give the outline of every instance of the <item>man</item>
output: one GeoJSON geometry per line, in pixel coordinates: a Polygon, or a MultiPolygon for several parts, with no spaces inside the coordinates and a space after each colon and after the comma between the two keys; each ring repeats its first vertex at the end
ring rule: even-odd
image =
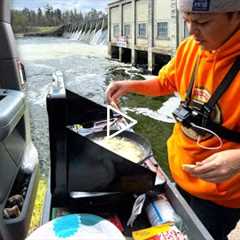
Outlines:
{"type": "Polygon", "coordinates": [[[215,240],[226,240],[228,234],[235,226],[240,216],[240,105],[238,101],[240,90],[240,82],[239,61],[236,68],[232,67],[240,53],[240,0],[179,0],[178,7],[181,12],[191,35],[181,43],[174,58],[164,67],[160,70],[159,75],[156,79],[140,81],[119,81],[111,83],[106,92],[108,102],[118,103],[120,97],[130,92],[152,96],[169,95],[177,90],[183,102],[175,114],[178,121],[175,125],[172,135],[168,141],[168,156],[171,173],[181,192],[192,208],[209,231],[215,240]],[[231,68],[235,68],[235,72],[231,70],[232,81],[217,100],[210,112],[201,113],[211,97],[216,99],[216,89],[229,73],[231,68]],[[191,116],[190,123],[183,122],[191,116]]]}

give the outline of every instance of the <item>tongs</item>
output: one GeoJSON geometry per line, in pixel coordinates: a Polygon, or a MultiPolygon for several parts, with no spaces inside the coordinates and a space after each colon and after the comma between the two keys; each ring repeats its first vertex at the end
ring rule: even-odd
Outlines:
{"type": "Polygon", "coordinates": [[[121,133],[122,132],[131,128],[135,125],[137,124],[137,120],[134,119],[130,117],[121,111],[119,107],[118,107],[116,103],[112,102],[111,103],[110,105],[107,105],[107,137],[110,138],[114,137],[121,133]],[[111,126],[113,123],[111,122],[110,115],[110,110],[111,110],[114,112],[119,114],[120,115],[120,119],[123,124],[121,126],[122,128],[110,135],[111,126]],[[129,121],[129,122],[127,121],[128,119],[129,121]]]}

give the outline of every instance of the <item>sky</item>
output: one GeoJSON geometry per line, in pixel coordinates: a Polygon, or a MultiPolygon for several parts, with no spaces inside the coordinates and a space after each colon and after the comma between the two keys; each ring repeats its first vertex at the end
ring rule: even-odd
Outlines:
{"type": "Polygon", "coordinates": [[[75,9],[80,10],[83,12],[87,12],[93,8],[100,11],[105,11],[109,0],[11,0],[11,7],[14,9],[20,9],[18,10],[25,8],[25,7],[32,10],[36,10],[39,8],[43,8],[48,4],[54,8],[54,9],[58,8],[62,10],[71,10],[75,9]]]}

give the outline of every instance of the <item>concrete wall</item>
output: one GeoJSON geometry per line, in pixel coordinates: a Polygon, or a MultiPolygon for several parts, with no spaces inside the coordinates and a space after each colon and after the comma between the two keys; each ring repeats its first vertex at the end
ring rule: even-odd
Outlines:
{"type": "Polygon", "coordinates": [[[111,30],[111,41],[112,43],[116,43],[118,38],[121,34],[121,11],[120,6],[116,6],[118,7],[114,7],[110,9],[110,14],[111,18],[110,16],[111,25],[109,25],[109,27],[111,30]],[[115,32],[118,25],[118,35],[114,34],[114,30],[115,28],[115,32]]]}
{"type": "Polygon", "coordinates": [[[162,52],[168,52],[173,48],[175,47],[175,42],[176,40],[175,35],[175,31],[174,26],[175,28],[174,22],[171,18],[171,13],[172,9],[171,2],[170,0],[160,0],[162,1],[156,0],[158,1],[154,1],[154,8],[153,6],[154,12],[154,42],[153,44],[154,48],[162,49],[162,52]],[[162,37],[160,39],[157,33],[158,24],[160,23],[167,23],[168,27],[168,33],[166,38],[162,37]]]}
{"type": "Polygon", "coordinates": [[[132,20],[131,22],[133,14],[132,9],[132,3],[127,3],[129,4],[124,4],[123,7],[123,24],[132,24],[132,20]]]}
{"type": "Polygon", "coordinates": [[[133,34],[133,5],[132,3],[128,3],[123,5],[123,34],[125,37],[124,32],[124,28],[126,28],[126,25],[129,29],[129,34],[126,36],[128,40],[128,44],[130,48],[131,47],[133,39],[132,32],[133,34]]]}
{"type": "Polygon", "coordinates": [[[148,47],[148,10],[148,4],[149,0],[137,0],[136,3],[136,46],[140,49],[146,50],[148,47]],[[139,23],[140,24],[146,24],[146,36],[144,37],[140,37],[138,34],[139,23]]]}

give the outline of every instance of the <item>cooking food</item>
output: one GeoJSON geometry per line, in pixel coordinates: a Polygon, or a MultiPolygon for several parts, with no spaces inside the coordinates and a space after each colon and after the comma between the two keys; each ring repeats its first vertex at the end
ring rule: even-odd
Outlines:
{"type": "Polygon", "coordinates": [[[143,160],[144,156],[145,156],[143,147],[138,144],[135,142],[128,139],[124,137],[116,137],[110,138],[106,137],[102,137],[100,138],[96,138],[92,140],[101,146],[121,156],[135,163],[137,163],[143,160]]]}

